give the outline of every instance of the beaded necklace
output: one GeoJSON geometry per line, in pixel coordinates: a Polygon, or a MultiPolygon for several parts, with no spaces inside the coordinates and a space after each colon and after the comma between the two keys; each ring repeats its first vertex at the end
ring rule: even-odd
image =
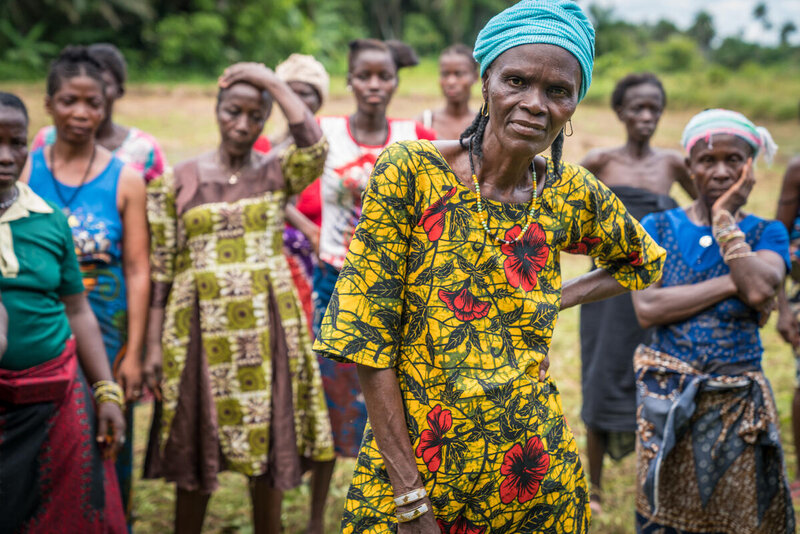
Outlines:
{"type": "Polygon", "coordinates": [[[533,194],[529,204],[525,225],[519,234],[512,240],[507,240],[499,237],[489,229],[487,222],[487,216],[482,204],[482,198],[480,188],[475,169],[473,158],[473,148],[472,137],[470,139],[468,151],[470,167],[473,181],[477,195],[477,210],[479,220],[486,234],[492,239],[499,243],[506,244],[512,244],[520,241],[528,230],[533,221],[533,217],[535,212],[535,204],[538,194],[538,185],[536,172],[534,163],[532,160],[530,167],[532,171],[533,183],[533,194]]]}
{"type": "Polygon", "coordinates": [[[0,210],[5,210],[11,206],[19,197],[19,191],[15,184],[14,186],[10,198],[0,203],[0,210]]]}

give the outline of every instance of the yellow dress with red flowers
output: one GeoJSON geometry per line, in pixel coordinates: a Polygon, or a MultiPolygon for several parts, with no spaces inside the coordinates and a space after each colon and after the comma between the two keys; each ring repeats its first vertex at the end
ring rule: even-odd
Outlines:
{"type": "MultiPolygon", "coordinates": [[[[364,198],[363,213],[314,348],[331,359],[396,370],[404,402],[408,429],[420,472],[443,533],[490,534],[528,532],[567,533],[587,531],[589,520],[588,495],[576,444],[563,416],[558,388],[551,378],[538,382],[539,364],[547,354],[561,299],[560,252],[588,253],[626,288],[641,289],[658,280],[665,254],[609,190],[581,167],[563,163],[560,175],[554,174],[550,160],[544,191],[536,202],[536,218],[520,241],[500,246],[486,235],[477,217],[476,194],[461,183],[433,144],[425,140],[390,145],[378,160],[364,198]]],[[[344,533],[383,533],[397,530],[392,487],[369,424],[361,446],[342,522],[344,533]]],[[[483,199],[490,229],[507,240],[514,239],[525,225],[528,204],[504,204],[483,199]]]]}

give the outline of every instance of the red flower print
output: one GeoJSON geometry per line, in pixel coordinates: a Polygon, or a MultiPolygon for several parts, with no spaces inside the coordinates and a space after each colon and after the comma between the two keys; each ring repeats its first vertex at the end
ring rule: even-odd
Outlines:
{"type": "Polygon", "coordinates": [[[576,243],[573,243],[567,247],[564,248],[563,251],[572,254],[578,254],[585,255],[589,253],[597,245],[603,240],[599,237],[589,238],[591,237],[587,237],[576,243]]]}
{"type": "Polygon", "coordinates": [[[427,418],[430,429],[423,430],[420,437],[420,441],[415,452],[417,457],[421,457],[426,464],[430,472],[437,472],[442,462],[442,447],[444,443],[443,435],[452,428],[452,418],[450,410],[442,410],[441,405],[437,405],[428,413],[427,418]]]}
{"type": "Polygon", "coordinates": [[[630,265],[637,266],[642,265],[643,261],[642,257],[638,251],[634,251],[629,254],[628,259],[630,265]]]}
{"type": "Polygon", "coordinates": [[[422,226],[427,234],[430,241],[437,241],[441,236],[443,232],[445,224],[445,217],[447,213],[447,208],[446,203],[456,192],[456,188],[451,188],[445,195],[427,208],[419,221],[418,226],[422,226]]]}
{"type": "Polygon", "coordinates": [[[500,474],[507,476],[500,486],[501,502],[507,504],[518,498],[519,503],[524,503],[532,499],[538,492],[540,485],[550,465],[549,455],[545,451],[541,440],[538,436],[534,436],[528,440],[524,450],[518,442],[509,450],[505,454],[500,474]]]}
{"type": "MultiPolygon", "coordinates": [[[[507,256],[503,265],[506,276],[510,284],[514,287],[521,287],[526,291],[531,291],[537,286],[538,274],[545,265],[549,255],[550,249],[546,242],[546,235],[540,224],[533,223],[520,241],[501,245],[501,252],[507,256]]],[[[505,234],[505,241],[514,241],[521,231],[521,227],[517,225],[505,234]]]]}
{"type": "Polygon", "coordinates": [[[443,534],[484,534],[486,527],[477,526],[463,516],[459,516],[454,522],[450,523],[438,518],[437,521],[440,529],[443,534]]]}
{"type": "Polygon", "coordinates": [[[478,300],[468,289],[469,285],[468,280],[460,291],[454,291],[440,290],[438,294],[440,299],[445,303],[449,310],[453,311],[457,319],[461,321],[471,321],[476,319],[480,319],[488,315],[491,303],[478,300]]]}

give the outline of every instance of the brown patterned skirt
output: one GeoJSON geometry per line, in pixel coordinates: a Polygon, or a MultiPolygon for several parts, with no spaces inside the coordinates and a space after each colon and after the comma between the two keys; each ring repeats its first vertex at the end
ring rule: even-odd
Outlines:
{"type": "Polygon", "coordinates": [[[641,345],[633,359],[637,378],[637,532],[645,534],[753,533],[774,534],[795,532],[795,521],[779,438],[777,414],[771,388],[761,370],[727,370],[726,374],[707,374],[678,359],[641,345]]]}

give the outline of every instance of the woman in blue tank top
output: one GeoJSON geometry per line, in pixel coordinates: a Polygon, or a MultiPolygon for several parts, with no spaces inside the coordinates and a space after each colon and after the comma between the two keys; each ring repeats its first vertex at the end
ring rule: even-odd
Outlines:
{"type": "MultiPolygon", "coordinates": [[[[146,220],[145,187],[140,175],[95,142],[95,132],[104,116],[105,103],[102,67],[89,55],[84,47],[67,47],[53,63],[48,74],[46,107],[53,120],[58,137],[54,145],[37,150],[31,155],[29,185],[41,197],[58,205],[68,218],[89,301],[100,325],[107,355],[117,380],[124,389],[129,404],[141,395],[141,359],[149,296],[148,232],[146,220]]],[[[130,527],[130,497],[132,462],[132,404],[127,409],[128,430],[125,444],[117,461],[117,474],[130,527]]]]}

